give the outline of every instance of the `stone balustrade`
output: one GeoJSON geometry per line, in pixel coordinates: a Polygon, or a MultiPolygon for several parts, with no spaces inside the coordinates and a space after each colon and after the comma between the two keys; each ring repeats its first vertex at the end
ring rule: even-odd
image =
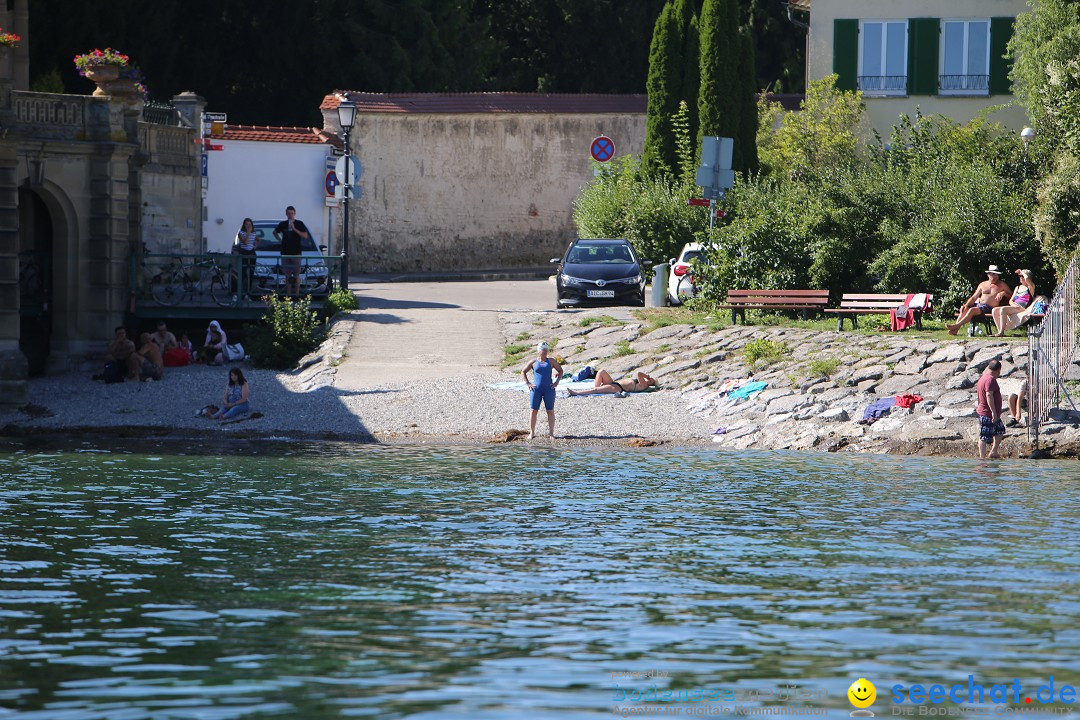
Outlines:
{"type": "Polygon", "coordinates": [[[12,104],[18,129],[28,135],[38,138],[70,140],[81,139],[87,136],[89,113],[86,107],[90,101],[100,102],[88,96],[67,95],[61,94],[13,91],[12,96],[12,104]]]}

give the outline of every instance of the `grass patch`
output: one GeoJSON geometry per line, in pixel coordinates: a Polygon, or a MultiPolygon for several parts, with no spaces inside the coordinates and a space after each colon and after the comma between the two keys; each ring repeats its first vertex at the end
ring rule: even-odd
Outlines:
{"type": "Polygon", "coordinates": [[[663,344],[657,348],[655,352],[662,353],[668,352],[671,348],[671,344],[663,344]]]}
{"type": "Polygon", "coordinates": [[[705,327],[711,332],[716,332],[730,326],[730,323],[718,314],[707,309],[684,306],[679,307],[663,308],[650,308],[633,311],[633,315],[643,324],[641,334],[645,335],[661,327],[681,324],[705,327]]]}
{"type": "Polygon", "coordinates": [[[603,327],[622,326],[627,323],[617,319],[609,315],[602,315],[600,316],[582,318],[578,324],[581,327],[589,327],[593,325],[598,325],[603,327]]]}
{"type": "Polygon", "coordinates": [[[519,363],[523,361],[524,357],[532,350],[532,345],[514,344],[508,344],[503,349],[504,355],[501,367],[506,368],[519,363]]]}
{"type": "Polygon", "coordinates": [[[531,338],[531,334],[525,331],[521,331],[516,338],[516,342],[520,342],[528,340],[531,338]]]}
{"type": "Polygon", "coordinates": [[[830,358],[826,359],[816,359],[810,362],[809,367],[809,371],[810,377],[822,377],[831,378],[837,371],[841,364],[839,360],[835,358],[830,358]]]}
{"type": "Polygon", "coordinates": [[[634,354],[635,353],[628,340],[621,340],[615,346],[615,352],[613,357],[621,357],[634,354]]]}
{"type": "Polygon", "coordinates": [[[784,343],[777,342],[764,339],[759,339],[748,342],[743,348],[743,353],[747,363],[752,370],[757,369],[758,365],[767,366],[779,360],[788,354],[788,346],[784,343]]]}
{"type": "Polygon", "coordinates": [[[580,353],[585,351],[587,346],[583,345],[577,345],[575,349],[575,353],[580,353]]]}

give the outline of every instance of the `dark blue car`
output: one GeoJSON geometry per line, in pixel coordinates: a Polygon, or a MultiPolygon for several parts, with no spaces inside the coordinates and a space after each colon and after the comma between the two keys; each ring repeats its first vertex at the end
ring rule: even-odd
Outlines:
{"type": "Polygon", "coordinates": [[[623,305],[644,306],[645,279],[641,268],[651,265],[650,261],[641,261],[628,241],[621,239],[577,239],[570,244],[562,258],[556,258],[551,261],[559,264],[556,282],[557,288],[557,308],[580,307],[588,305],[623,305]]]}

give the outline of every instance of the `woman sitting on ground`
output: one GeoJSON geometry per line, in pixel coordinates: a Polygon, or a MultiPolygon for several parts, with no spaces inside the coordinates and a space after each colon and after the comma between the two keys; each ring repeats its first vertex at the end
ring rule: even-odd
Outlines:
{"type": "Polygon", "coordinates": [[[229,372],[229,380],[225,389],[222,407],[211,418],[221,420],[229,420],[249,412],[249,386],[240,368],[232,368],[229,372]]]}
{"type": "MultiPolygon", "coordinates": [[[[1031,304],[1035,294],[1035,286],[1031,278],[1032,274],[1031,270],[1019,268],[1016,272],[1020,279],[1020,284],[1016,287],[1008,304],[993,308],[991,313],[997,329],[997,337],[1003,337],[1006,332],[1019,326],[1022,321],[1018,318],[1031,304]]],[[[1023,315],[1025,320],[1027,315],[1023,315]]]]}
{"type": "Polygon", "coordinates": [[[576,391],[567,389],[570,396],[608,393],[608,394],[636,392],[642,392],[651,387],[659,387],[656,379],[640,371],[633,378],[616,382],[606,370],[600,370],[595,379],[593,388],[576,391]]]}
{"type": "Polygon", "coordinates": [[[201,357],[203,361],[210,365],[219,365],[224,364],[224,349],[227,343],[227,337],[219,322],[213,319],[209,324],[201,353],[201,357]]]}

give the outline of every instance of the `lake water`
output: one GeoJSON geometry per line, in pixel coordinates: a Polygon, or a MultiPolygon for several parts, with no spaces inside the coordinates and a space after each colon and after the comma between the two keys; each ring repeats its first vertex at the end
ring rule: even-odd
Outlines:
{"type": "Polygon", "coordinates": [[[100,719],[177,718],[580,718],[654,715],[698,717],[817,708],[829,717],[848,717],[847,687],[860,676],[877,684],[877,716],[897,714],[888,689],[897,684],[1021,683],[1026,698],[1045,683],[1080,685],[1080,529],[1076,502],[1080,468],[1075,462],[1016,462],[673,449],[432,448],[250,442],[246,449],[140,443],[146,452],[74,442],[63,447],[11,441],[0,449],[0,718],[100,719]],[[667,690],[680,702],[650,701],[667,690]]]}

